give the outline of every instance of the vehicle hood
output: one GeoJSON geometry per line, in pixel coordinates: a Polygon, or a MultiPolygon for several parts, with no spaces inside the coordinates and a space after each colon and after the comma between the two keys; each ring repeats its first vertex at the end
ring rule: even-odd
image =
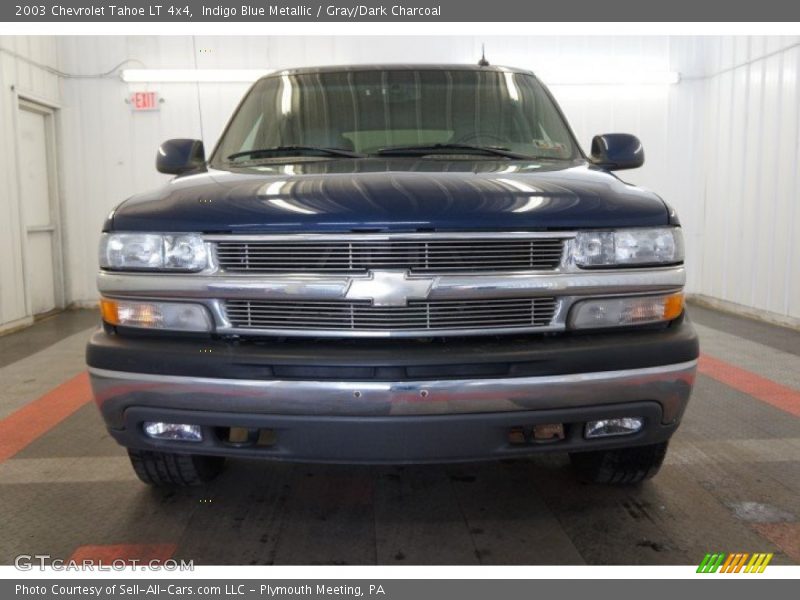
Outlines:
{"type": "Polygon", "coordinates": [[[369,159],[353,160],[315,160],[290,164],[269,164],[227,171],[216,170],[176,178],[156,192],[134,196],[120,205],[106,221],[106,230],[129,231],[220,232],[238,233],[364,231],[497,230],[532,230],[665,225],[671,221],[670,210],[657,195],[621,181],[614,175],[582,162],[529,162],[498,160],[369,159]]]}

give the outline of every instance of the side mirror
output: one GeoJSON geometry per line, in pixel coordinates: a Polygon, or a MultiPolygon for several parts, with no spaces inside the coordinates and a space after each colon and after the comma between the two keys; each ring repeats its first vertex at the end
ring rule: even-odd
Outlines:
{"type": "Polygon", "coordinates": [[[179,175],[200,169],[205,169],[205,155],[203,142],[199,140],[187,139],[171,139],[164,142],[159,146],[156,159],[156,167],[159,172],[167,174],[179,175]]]}
{"type": "Polygon", "coordinates": [[[618,133],[595,136],[592,141],[591,150],[591,162],[600,167],[610,170],[632,169],[642,166],[644,162],[644,151],[640,140],[634,135],[618,133]]]}

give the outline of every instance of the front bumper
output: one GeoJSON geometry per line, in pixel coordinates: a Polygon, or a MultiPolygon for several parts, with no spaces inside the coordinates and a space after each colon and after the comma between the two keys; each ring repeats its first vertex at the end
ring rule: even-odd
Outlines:
{"type": "Polygon", "coordinates": [[[545,450],[576,451],[646,444],[668,439],[678,426],[693,386],[698,353],[697,338],[688,320],[683,318],[666,329],[571,336],[452,341],[443,344],[393,341],[331,342],[269,342],[239,346],[224,341],[134,338],[97,331],[86,352],[95,397],[111,434],[124,446],[183,452],[312,461],[388,463],[441,462],[523,455],[545,450]],[[582,436],[585,421],[624,416],[644,416],[646,426],[636,434],[613,438],[587,440],[582,436]],[[148,420],[200,424],[204,430],[203,443],[156,441],[145,436],[141,425],[148,420]],[[565,439],[547,443],[510,444],[511,429],[529,431],[534,424],[564,424],[565,439]],[[270,431],[275,440],[269,446],[227,443],[221,432],[230,427],[270,431]]]}
{"type": "Polygon", "coordinates": [[[678,425],[678,421],[664,425],[660,404],[652,401],[571,408],[466,414],[347,417],[343,416],[282,415],[154,408],[137,406],[125,410],[123,428],[110,430],[113,437],[125,447],[172,452],[310,462],[384,464],[459,462],[520,457],[544,451],[570,452],[606,449],[656,443],[668,440],[678,425]],[[582,427],[587,420],[632,416],[644,417],[644,429],[632,435],[585,440],[582,427]],[[153,440],[144,435],[142,425],[147,420],[199,424],[204,434],[202,443],[153,440]],[[564,424],[564,439],[545,442],[532,441],[530,432],[535,424],[564,424]],[[221,432],[227,427],[248,428],[253,436],[246,442],[229,443],[221,432]],[[257,438],[261,431],[270,431],[270,445],[259,445],[257,438]],[[516,441],[512,442],[512,431],[523,432],[516,441]]]}

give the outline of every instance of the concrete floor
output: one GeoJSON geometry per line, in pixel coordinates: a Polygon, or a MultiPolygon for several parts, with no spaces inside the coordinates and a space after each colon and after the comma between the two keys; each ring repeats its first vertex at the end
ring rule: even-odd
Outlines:
{"type": "Polygon", "coordinates": [[[90,311],[67,312],[0,339],[0,520],[0,563],[9,565],[17,554],[48,554],[55,558],[95,556],[156,556],[192,559],[199,564],[698,564],[706,552],[774,552],[773,564],[800,564],[800,333],[692,306],[689,311],[700,333],[703,356],[695,394],[660,475],[639,487],[616,488],[581,485],[572,477],[566,457],[548,455],[524,460],[452,466],[374,467],[299,465],[232,460],[226,472],[206,489],[167,491],[149,489],[136,480],[124,452],[108,437],[90,398],[84,372],[83,347],[97,316],[90,311]]]}

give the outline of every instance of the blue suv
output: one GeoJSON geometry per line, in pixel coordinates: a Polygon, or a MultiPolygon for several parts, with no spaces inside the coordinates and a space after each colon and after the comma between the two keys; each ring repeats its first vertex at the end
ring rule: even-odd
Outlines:
{"type": "Polygon", "coordinates": [[[669,439],[679,425],[694,382],[698,353],[697,337],[684,311],[684,249],[678,216],[658,195],[617,179],[613,171],[641,166],[645,153],[634,135],[610,134],[594,137],[589,157],[583,153],[558,106],[544,85],[531,72],[492,66],[382,65],[285,70],[262,77],[246,94],[208,158],[200,140],[170,139],[158,148],[157,169],[176,176],[162,188],[126,199],[107,217],[100,242],[98,282],[103,322],[88,344],[87,357],[95,398],[111,435],[128,449],[133,466],[143,482],[156,485],[199,485],[219,473],[226,456],[341,463],[418,463],[510,458],[541,452],[568,452],[579,475],[592,482],[633,483],[654,475],[663,461],[669,439]]]}

